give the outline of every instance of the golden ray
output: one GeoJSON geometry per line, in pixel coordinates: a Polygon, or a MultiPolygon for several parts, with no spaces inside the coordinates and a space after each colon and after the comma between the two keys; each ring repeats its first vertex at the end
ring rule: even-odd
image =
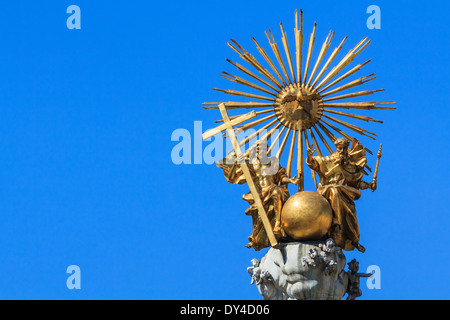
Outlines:
{"type": "Polygon", "coordinates": [[[244,92],[232,90],[227,90],[215,88],[213,88],[213,90],[225,93],[225,94],[234,95],[245,97],[258,99],[262,100],[275,101],[274,98],[263,96],[258,95],[244,92]]]}
{"type": "MultiPolygon", "coordinates": [[[[351,141],[357,140],[353,137],[352,137],[343,131],[329,123],[322,119],[321,121],[326,124],[331,128],[340,134],[344,137],[351,141]]],[[[327,129],[322,125],[321,127],[324,131],[330,138],[331,139],[330,135],[334,136],[334,138],[333,143],[336,139],[336,137],[327,129]]],[[[373,154],[373,152],[367,148],[365,146],[364,149],[371,154],[373,154]]]]}
{"type": "Polygon", "coordinates": [[[277,158],[280,159],[286,144],[287,140],[288,139],[290,134],[292,130],[292,129],[289,128],[289,129],[282,141],[282,142],[278,151],[276,155],[277,158]]]}
{"type": "Polygon", "coordinates": [[[241,141],[239,144],[241,147],[248,143],[248,142],[256,137],[262,132],[265,130],[266,130],[272,126],[276,123],[277,119],[275,119],[250,135],[241,141]]]}
{"type": "Polygon", "coordinates": [[[282,129],[278,134],[273,140],[274,141],[271,141],[272,144],[271,145],[268,149],[268,153],[266,154],[270,155],[273,149],[280,138],[282,134],[286,129],[286,128],[284,125],[282,129]]]}
{"type": "Polygon", "coordinates": [[[230,39],[242,52],[242,53],[235,47],[228,42],[227,43],[233,50],[239,54],[241,58],[247,62],[260,72],[263,75],[278,87],[281,89],[282,85],[274,78],[272,74],[259,63],[253,56],[243,49],[243,47],[238,44],[236,40],[232,39],[230,39]]]}
{"type": "MultiPolygon", "coordinates": [[[[217,127],[210,130],[202,134],[203,141],[210,138],[217,134],[222,132],[225,133],[227,132],[227,126],[226,124],[222,124],[217,127]]],[[[230,126],[234,126],[247,121],[255,117],[256,117],[256,115],[254,111],[252,111],[246,114],[242,115],[241,115],[237,118],[231,121],[230,122],[230,126]]]]}
{"type": "Polygon", "coordinates": [[[278,48],[278,46],[276,42],[270,29],[269,28],[270,37],[266,30],[265,33],[267,38],[274,54],[275,55],[280,66],[288,82],[291,83],[288,73],[278,48]]]}
{"type": "Polygon", "coordinates": [[[310,36],[310,40],[308,50],[307,58],[305,67],[305,71],[303,77],[303,83],[306,83],[307,76],[311,58],[315,40],[315,35],[317,23],[315,21],[314,25],[313,30],[310,36]]]}
{"type": "Polygon", "coordinates": [[[274,96],[275,96],[276,98],[277,94],[267,89],[263,88],[248,81],[237,76],[232,75],[226,72],[221,72],[223,73],[221,76],[226,79],[236,83],[244,85],[263,92],[274,96]]]}
{"type": "MultiPolygon", "coordinates": [[[[249,154],[251,150],[252,150],[262,141],[267,141],[273,134],[273,133],[283,124],[279,123],[269,131],[262,137],[259,139],[250,147],[248,149],[245,153],[247,155],[249,154]]],[[[269,124],[266,129],[272,125],[275,121],[274,119],[274,122],[269,124]]],[[[263,130],[258,133],[259,136],[259,133],[263,131],[263,130]]],[[[248,140],[251,141],[249,140],[254,139],[252,138],[248,140]]]]}
{"type": "MultiPolygon", "coordinates": [[[[316,191],[318,187],[316,177],[315,171],[312,169],[311,168],[311,172],[314,183],[316,189],[316,191]]],[[[307,148],[310,148],[310,145],[307,132],[305,129],[305,140],[307,148]]],[[[303,161],[302,162],[302,172],[303,170],[303,161]]],[[[303,155],[302,154],[302,158],[303,160],[303,155]]]]}
{"type": "MultiPolygon", "coordinates": [[[[241,141],[240,143],[239,141],[239,146],[241,147],[248,143],[248,142],[256,137],[265,130],[266,130],[271,127],[276,123],[276,119],[271,122],[267,124],[241,141]]],[[[267,133],[266,132],[265,136],[255,142],[255,143],[260,141],[267,137],[268,140],[273,133],[281,124],[279,123],[267,133]]],[[[255,144],[252,144],[245,154],[247,155],[249,151],[254,145],[255,144]]],[[[235,152],[233,149],[229,151],[229,153],[234,154],[235,152]]]]}
{"type": "Polygon", "coordinates": [[[312,84],[312,87],[314,87],[319,80],[326,71],[330,65],[342,48],[344,43],[348,38],[349,37],[344,37],[340,44],[335,48],[325,64],[322,68],[321,70],[312,84]]]}
{"type": "Polygon", "coordinates": [[[292,136],[290,150],[286,169],[286,173],[288,177],[291,177],[291,174],[293,162],[293,157],[295,144],[296,136],[295,131],[293,131],[293,135],[292,136]]]}
{"type": "Polygon", "coordinates": [[[371,117],[358,115],[352,114],[347,113],[333,110],[324,109],[323,111],[327,113],[331,113],[335,114],[352,118],[360,120],[369,122],[370,121],[379,123],[383,123],[385,121],[380,120],[376,120],[371,117]]]}
{"type": "Polygon", "coordinates": [[[371,74],[371,75],[366,76],[350,82],[346,84],[334,89],[321,94],[322,98],[336,93],[356,86],[361,85],[372,80],[376,79],[375,74],[371,74]]]}
{"type": "Polygon", "coordinates": [[[351,109],[355,109],[374,110],[394,110],[397,108],[395,107],[378,107],[375,105],[386,104],[395,104],[395,102],[393,101],[389,101],[387,102],[354,102],[332,103],[325,103],[324,102],[323,107],[328,108],[332,108],[351,109]]]}
{"type": "MultiPolygon", "coordinates": [[[[373,135],[378,136],[374,133],[366,130],[366,129],[353,125],[342,120],[337,119],[328,115],[323,114],[325,115],[322,116],[333,121],[343,126],[347,127],[347,128],[360,134],[368,137],[374,140],[376,140],[376,138],[366,134],[366,132],[373,135]]],[[[320,119],[323,121],[328,124],[324,119],[320,119]]]]}
{"type": "Polygon", "coordinates": [[[275,104],[271,103],[251,102],[204,102],[203,104],[203,108],[206,109],[219,109],[218,106],[219,104],[224,103],[225,106],[227,110],[234,109],[236,109],[247,108],[245,109],[254,108],[273,107],[274,105],[275,104]]]}
{"type": "Polygon", "coordinates": [[[312,72],[309,78],[309,80],[307,84],[308,86],[310,85],[312,80],[314,77],[321,62],[325,55],[331,44],[331,42],[334,36],[334,32],[330,31],[323,44],[320,51],[312,72]]]}
{"type": "Polygon", "coordinates": [[[300,10],[300,30],[299,28],[298,13],[296,9],[295,14],[295,26],[294,31],[296,43],[296,60],[297,78],[299,83],[301,83],[302,79],[301,80],[302,68],[302,63],[303,57],[302,53],[303,39],[303,12],[304,11],[300,10]]]}
{"type": "Polygon", "coordinates": [[[380,89],[376,90],[366,90],[352,93],[346,94],[339,96],[332,97],[324,99],[321,100],[324,102],[339,100],[357,97],[363,96],[370,95],[374,93],[381,92],[385,90],[383,89],[380,89]]]}
{"type": "Polygon", "coordinates": [[[266,121],[274,117],[276,117],[277,116],[273,114],[257,120],[239,127],[236,128],[237,131],[244,131],[248,129],[253,127],[254,126],[266,121]]]}
{"type": "Polygon", "coordinates": [[[362,40],[351,50],[349,52],[324,78],[318,85],[316,89],[320,88],[328,82],[334,77],[344,68],[353,61],[353,60],[363,49],[367,47],[368,44],[370,44],[370,40],[367,40],[367,37],[366,37],[362,40]],[[365,45],[362,44],[366,41],[368,41],[364,44],[365,45]],[[359,47],[362,45],[361,49],[359,47]]]}
{"type": "Polygon", "coordinates": [[[288,41],[286,34],[283,27],[282,23],[280,23],[280,27],[282,35],[282,40],[288,62],[290,69],[293,81],[293,83],[296,83],[297,82],[296,77],[295,75],[289,48],[288,41]]]}
{"type": "MultiPolygon", "coordinates": [[[[333,143],[336,139],[336,137],[325,127],[322,124],[318,123],[325,133],[330,139],[333,143]]],[[[316,131],[320,136],[322,140],[327,147],[328,150],[331,155],[333,152],[331,148],[320,133],[316,127],[315,129],[316,131]]],[[[365,151],[373,155],[372,151],[365,147],[364,146],[365,151]]],[[[366,168],[371,172],[372,171],[370,167],[366,164],[365,167],[366,168]]],[[[353,137],[348,136],[351,138],[353,137]]]]}
{"type": "Polygon", "coordinates": [[[279,71],[274,64],[263,48],[259,46],[259,45],[255,38],[252,37],[252,39],[256,45],[258,50],[266,61],[271,67],[272,69],[276,74],[282,83],[286,86],[287,84],[281,75],[279,71]]]}
{"type": "MultiPolygon", "coordinates": [[[[255,111],[256,116],[263,114],[269,113],[274,111],[273,110],[273,109],[266,109],[268,110],[264,110],[256,112],[255,111]]],[[[239,117],[241,115],[237,115],[233,116],[229,116],[229,119],[232,120],[239,117]]],[[[213,122],[217,123],[220,123],[224,121],[225,120],[221,119],[220,120],[216,120],[213,122]]]]}
{"type": "MultiPolygon", "coordinates": [[[[319,122],[318,124],[328,137],[333,143],[336,139],[336,137],[323,125],[319,122]]],[[[324,138],[318,129],[314,126],[314,128],[318,134],[322,141],[325,145],[330,154],[330,155],[334,152],[324,138]]],[[[369,149],[365,147],[363,148],[369,153],[373,155],[372,151],[369,149]]],[[[347,135],[347,139],[354,141],[353,140],[355,139],[347,135]]],[[[372,170],[370,168],[366,163],[365,167],[370,171],[372,170]]]]}
{"type": "Polygon", "coordinates": [[[225,60],[235,66],[238,70],[244,73],[258,81],[264,84],[269,87],[275,91],[279,91],[279,88],[276,87],[271,84],[265,80],[259,77],[244,67],[238,63],[236,63],[228,59],[225,60]]]}
{"type": "Polygon", "coordinates": [[[332,82],[325,87],[320,90],[319,93],[325,92],[326,90],[335,85],[341,81],[352,75],[358,71],[364,66],[370,62],[371,62],[371,59],[370,59],[365,62],[360,64],[359,64],[347,72],[343,75],[332,82]]]}
{"type": "MultiPolygon", "coordinates": [[[[327,129],[329,128],[327,128],[320,122],[317,123],[317,124],[324,132],[330,140],[334,143],[337,138],[336,137],[332,132],[327,129]]],[[[331,151],[333,152],[330,152],[331,155],[334,151],[331,151]]]]}
{"type": "Polygon", "coordinates": [[[317,150],[317,153],[321,158],[323,155],[320,148],[315,136],[312,130],[311,129],[310,127],[308,130],[312,138],[313,142],[314,145],[316,150],[317,150]]]}
{"type": "Polygon", "coordinates": [[[313,126],[313,127],[317,133],[322,142],[325,146],[327,149],[330,155],[331,153],[332,155],[333,151],[331,147],[330,147],[328,143],[324,138],[322,134],[320,132],[316,126],[313,126]]]}

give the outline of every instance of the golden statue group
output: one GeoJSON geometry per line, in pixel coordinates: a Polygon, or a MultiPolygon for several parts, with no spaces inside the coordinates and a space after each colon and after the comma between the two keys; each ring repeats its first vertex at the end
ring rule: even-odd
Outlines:
{"type": "Polygon", "coordinates": [[[341,94],[341,92],[375,79],[373,74],[342,83],[370,61],[358,64],[344,73],[343,71],[370,42],[366,37],[332,67],[333,62],[341,50],[347,38],[346,36],[325,60],[325,57],[335,33],[330,31],[321,48],[316,61],[312,62],[316,28],[315,23],[310,38],[305,63],[303,59],[303,15],[295,13],[295,52],[291,54],[287,36],[281,23],[281,38],[286,56],[283,58],[271,30],[265,33],[279,68],[253,37],[257,49],[266,63],[266,67],[236,41],[232,39],[228,44],[252,69],[227,59],[236,68],[255,82],[224,72],[223,77],[231,81],[249,87],[254,93],[231,90],[214,89],[227,94],[260,100],[259,102],[204,102],[204,109],[220,110],[222,118],[216,122],[224,122],[216,128],[203,134],[204,140],[220,133],[227,134],[234,148],[231,154],[216,164],[222,168],[227,181],[234,184],[248,183],[250,192],[242,196],[250,205],[244,213],[252,217],[252,230],[247,247],[259,250],[270,246],[277,248],[279,243],[295,241],[333,239],[338,247],[348,251],[356,249],[364,253],[365,249],[361,244],[355,201],[361,197],[361,190],[370,189],[375,192],[377,185],[378,164],[381,156],[381,145],[378,153],[374,177],[370,183],[362,180],[371,170],[367,164],[366,153],[374,154],[345,131],[347,129],[375,140],[376,134],[345,120],[349,118],[359,121],[383,123],[368,116],[339,111],[339,109],[360,110],[394,110],[395,107],[380,106],[396,102],[349,102],[344,100],[373,94],[382,90],[367,90],[341,94]],[[305,166],[310,168],[316,191],[304,191],[305,166]],[[262,123],[268,123],[239,142],[235,133],[255,128],[262,123]],[[286,166],[281,166],[282,155],[290,138],[290,147],[286,166]],[[248,108],[261,110],[229,116],[229,112],[248,108]],[[298,186],[298,193],[290,196],[288,189],[289,183],[298,186]],[[292,178],[294,161],[297,166],[297,174],[292,178]],[[327,149],[329,156],[322,154],[321,146],[327,149]],[[247,145],[248,149],[243,152],[241,148],[247,145]],[[250,144],[258,136],[258,141],[250,144]]]}
{"type": "MultiPolygon", "coordinates": [[[[349,251],[355,248],[364,253],[364,248],[359,242],[360,237],[354,201],[359,199],[361,195],[360,190],[371,189],[376,191],[376,180],[369,183],[363,182],[364,168],[367,162],[365,151],[360,142],[355,139],[350,149],[350,141],[344,138],[338,138],[335,142],[336,152],[326,157],[317,156],[313,157],[315,150],[308,148],[306,164],[319,175],[320,181],[316,192],[327,199],[331,206],[330,223],[328,232],[321,236],[334,239],[336,244],[345,250],[349,251]]],[[[285,167],[277,166],[278,158],[268,158],[262,155],[262,150],[267,151],[267,146],[264,141],[260,146],[253,163],[249,159],[245,160],[250,171],[257,190],[271,224],[274,235],[280,240],[289,241],[289,237],[283,229],[282,220],[282,210],[284,203],[289,199],[288,182],[297,185],[300,180],[295,178],[288,178],[285,167]],[[274,167],[278,167],[275,173],[271,172],[274,167]],[[261,161],[263,157],[267,161],[261,161]]],[[[250,242],[246,247],[258,250],[270,246],[268,238],[263,226],[253,197],[251,193],[243,194],[243,199],[249,203],[250,207],[244,212],[252,217],[253,223],[252,234],[249,238],[250,242]]],[[[246,183],[246,181],[237,159],[233,160],[227,158],[216,164],[223,169],[227,181],[236,184],[246,183]]]]}

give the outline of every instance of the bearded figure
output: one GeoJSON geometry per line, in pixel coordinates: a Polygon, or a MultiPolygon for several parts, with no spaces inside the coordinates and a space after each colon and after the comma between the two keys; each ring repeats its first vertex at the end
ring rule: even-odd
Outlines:
{"type": "Polygon", "coordinates": [[[307,151],[308,154],[306,162],[309,167],[319,174],[320,181],[317,192],[326,198],[332,207],[333,215],[332,225],[329,232],[329,236],[334,239],[337,245],[346,251],[350,251],[356,249],[364,253],[365,249],[359,242],[360,236],[354,201],[359,199],[361,195],[360,190],[369,189],[376,190],[376,182],[369,183],[362,181],[365,166],[367,161],[364,148],[355,138],[350,149],[350,141],[344,138],[335,139],[336,152],[327,157],[313,156],[315,151],[309,147],[307,151]]]}

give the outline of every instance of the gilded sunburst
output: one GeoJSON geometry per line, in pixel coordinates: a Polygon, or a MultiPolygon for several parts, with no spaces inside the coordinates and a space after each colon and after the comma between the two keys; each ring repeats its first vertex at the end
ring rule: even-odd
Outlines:
{"type": "MultiPolygon", "coordinates": [[[[263,125],[253,134],[239,142],[240,146],[244,146],[261,133],[266,132],[261,139],[272,139],[268,151],[269,155],[278,142],[279,147],[275,156],[280,159],[289,138],[290,142],[288,161],[286,167],[289,177],[292,172],[294,154],[297,154],[297,171],[303,185],[303,165],[306,154],[304,150],[304,142],[308,148],[313,145],[318,154],[323,156],[318,141],[320,140],[329,153],[333,152],[329,142],[334,142],[340,135],[351,140],[356,139],[347,133],[347,129],[375,140],[377,135],[365,129],[335,117],[336,115],[363,121],[380,123],[384,122],[368,116],[352,113],[357,110],[395,110],[395,107],[383,105],[396,103],[392,101],[380,102],[353,102],[346,100],[371,95],[384,89],[355,91],[350,93],[343,92],[375,79],[375,75],[371,74],[348,82],[344,81],[370,62],[370,60],[356,65],[347,71],[343,72],[370,43],[367,37],[358,42],[337,64],[332,65],[349,37],[344,37],[337,47],[326,57],[335,33],[330,31],[322,45],[315,61],[312,59],[317,25],[315,22],[309,39],[305,61],[303,55],[303,11],[296,12],[294,33],[295,45],[292,55],[283,25],[280,23],[282,45],[284,49],[284,59],[270,29],[265,33],[275,60],[272,60],[260,44],[253,38],[257,50],[270,69],[266,68],[250,53],[243,48],[236,40],[232,39],[227,43],[249,66],[245,66],[231,60],[227,59],[245,78],[223,71],[222,77],[260,92],[256,94],[233,90],[213,89],[228,94],[258,100],[258,102],[204,102],[204,109],[218,109],[218,104],[224,103],[227,110],[257,108],[255,120],[242,124],[237,128],[244,130],[263,125]],[[351,110],[347,112],[340,111],[343,109],[351,110]]],[[[231,119],[239,118],[239,114],[229,118],[231,119]]],[[[367,147],[366,152],[373,154],[367,147]]]]}

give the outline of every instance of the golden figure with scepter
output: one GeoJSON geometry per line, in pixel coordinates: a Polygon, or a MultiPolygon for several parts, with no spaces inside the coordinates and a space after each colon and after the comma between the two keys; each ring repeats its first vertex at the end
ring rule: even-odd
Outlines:
{"type": "Polygon", "coordinates": [[[306,162],[309,167],[319,174],[320,180],[319,186],[316,191],[326,198],[330,203],[333,213],[332,222],[329,234],[342,249],[349,251],[355,248],[363,253],[365,249],[359,242],[360,236],[354,201],[360,198],[361,194],[360,190],[370,189],[375,192],[377,185],[376,183],[379,160],[381,156],[381,146],[377,159],[376,169],[373,181],[369,183],[363,181],[364,167],[367,161],[364,149],[360,142],[354,139],[350,149],[350,141],[344,138],[340,138],[335,141],[336,152],[329,156],[323,157],[318,156],[313,157],[315,150],[308,148],[306,162]]]}

